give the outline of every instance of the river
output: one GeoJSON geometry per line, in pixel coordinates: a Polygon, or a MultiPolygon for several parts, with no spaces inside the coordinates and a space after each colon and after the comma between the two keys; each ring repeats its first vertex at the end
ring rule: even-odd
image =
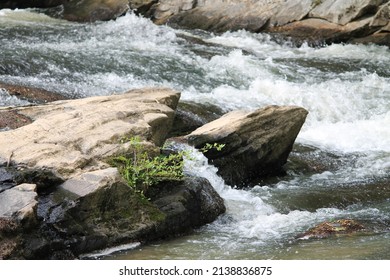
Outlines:
{"type": "MultiPolygon", "coordinates": [[[[182,100],[215,105],[226,111],[243,108],[253,109],[273,104],[302,106],[310,112],[298,137],[286,169],[287,175],[260,182],[254,188],[241,190],[228,186],[216,175],[216,171],[198,151],[193,151],[193,160],[186,162],[186,170],[207,178],[225,201],[228,211],[216,221],[182,237],[113,254],[105,257],[117,259],[390,259],[390,50],[386,46],[336,44],[319,47],[295,46],[287,41],[281,42],[266,34],[254,34],[244,31],[215,34],[202,31],[176,30],[166,26],[157,26],[147,19],[129,13],[116,21],[82,24],[51,18],[34,10],[0,10],[0,82],[42,88],[60,93],[69,98],[75,98],[124,92],[130,89],[148,86],[164,86],[182,91],[182,100]],[[355,219],[365,224],[370,230],[360,234],[310,240],[297,240],[296,236],[318,223],[338,219],[355,219]],[[302,168],[302,159],[311,164],[321,164],[316,172],[302,168]]],[[[19,106],[29,103],[9,94],[4,90],[0,90],[0,106],[19,106]]]]}

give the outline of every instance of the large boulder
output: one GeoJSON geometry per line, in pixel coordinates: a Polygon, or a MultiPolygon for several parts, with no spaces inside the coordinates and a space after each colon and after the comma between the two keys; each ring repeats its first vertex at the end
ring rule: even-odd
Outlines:
{"type": "Polygon", "coordinates": [[[243,110],[230,112],[222,117],[199,128],[185,137],[188,143],[198,148],[202,148],[207,144],[224,144],[223,149],[219,151],[215,149],[208,150],[205,154],[208,157],[212,164],[218,167],[218,172],[226,182],[228,184],[243,187],[253,180],[265,176],[279,173],[282,167],[286,162],[295,140],[305,120],[308,113],[306,110],[300,107],[286,106],[270,106],[251,112],[243,110]]]}
{"type": "Polygon", "coordinates": [[[129,0],[71,0],[64,3],[63,17],[68,20],[73,21],[85,22],[104,21],[114,19],[124,14],[129,8],[129,0]]]}
{"type": "MultiPolygon", "coordinates": [[[[142,200],[138,194],[124,182],[116,168],[108,168],[82,174],[69,179],[60,185],[43,200],[40,206],[40,219],[45,220],[46,226],[51,227],[54,237],[46,238],[43,243],[47,247],[53,248],[49,251],[62,251],[68,249],[76,256],[87,252],[137,240],[145,240],[164,219],[164,214],[154,205],[146,200],[142,200]],[[56,239],[62,239],[61,246],[57,244],[56,239]]],[[[31,255],[38,254],[38,249],[30,253],[31,255]]]]}
{"type": "Polygon", "coordinates": [[[278,4],[282,0],[268,1],[255,1],[244,0],[242,1],[236,0],[222,1],[224,0],[208,1],[199,1],[192,4],[193,8],[189,3],[187,6],[182,7],[183,3],[177,6],[177,2],[183,1],[166,0],[160,1],[160,5],[156,6],[156,11],[154,15],[158,23],[168,22],[171,24],[193,29],[203,29],[216,32],[222,32],[230,30],[235,30],[244,29],[256,32],[263,30],[268,24],[270,19],[277,11],[278,4]]]}
{"type": "Polygon", "coordinates": [[[155,88],[151,89],[135,90],[122,94],[100,97],[94,97],[76,100],[58,101],[40,106],[24,107],[18,108],[17,112],[33,120],[31,124],[12,130],[0,133],[0,155],[9,165],[20,166],[29,169],[37,169],[49,171],[59,178],[66,179],[76,174],[107,166],[104,162],[108,157],[128,150],[129,143],[121,140],[135,135],[158,146],[162,145],[172,125],[180,93],[172,90],[155,88]]]}
{"type": "MultiPolygon", "coordinates": [[[[60,185],[47,195],[41,197],[39,206],[38,217],[43,223],[34,230],[23,235],[23,230],[18,229],[18,238],[9,238],[10,232],[7,226],[0,234],[7,236],[7,242],[0,243],[0,254],[3,249],[3,258],[11,257],[33,259],[76,258],[82,254],[122,244],[134,242],[147,242],[186,233],[192,229],[213,221],[226,210],[222,199],[206,179],[189,177],[180,182],[166,182],[150,187],[148,193],[149,199],[141,196],[126,184],[116,168],[109,168],[96,171],[88,172],[72,178],[60,185]]],[[[4,224],[12,224],[12,220],[4,220],[4,224]]]]}
{"type": "Polygon", "coordinates": [[[113,156],[131,153],[134,149],[128,139],[134,136],[138,137],[143,150],[151,155],[158,154],[172,125],[180,93],[170,89],[152,88],[131,91],[123,94],[101,97],[94,97],[77,100],[57,101],[44,105],[16,108],[17,112],[31,119],[32,123],[11,131],[0,132],[0,167],[8,167],[0,169],[0,238],[0,258],[51,259],[71,259],[91,251],[130,242],[139,241],[145,242],[156,239],[183,233],[212,221],[225,210],[222,200],[207,180],[199,178],[186,178],[181,182],[167,182],[150,189],[152,199],[149,200],[127,184],[117,170],[108,164],[113,156]],[[35,185],[25,184],[14,186],[16,182],[31,182],[35,185]],[[12,169],[17,173],[7,172],[12,169]]]}

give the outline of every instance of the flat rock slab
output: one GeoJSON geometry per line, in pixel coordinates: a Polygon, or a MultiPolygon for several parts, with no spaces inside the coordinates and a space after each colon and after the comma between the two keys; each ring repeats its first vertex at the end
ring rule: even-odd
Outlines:
{"type": "Polygon", "coordinates": [[[162,144],[173,123],[174,111],[180,97],[180,93],[169,89],[155,88],[135,90],[123,94],[99,97],[94,97],[76,100],[58,101],[44,105],[19,108],[17,112],[33,120],[31,124],[9,131],[0,132],[0,158],[11,164],[31,168],[48,169],[58,176],[65,179],[69,178],[72,174],[85,172],[84,168],[100,169],[104,163],[100,161],[116,154],[127,151],[129,144],[124,139],[137,135],[142,139],[158,146],[162,144]]]}

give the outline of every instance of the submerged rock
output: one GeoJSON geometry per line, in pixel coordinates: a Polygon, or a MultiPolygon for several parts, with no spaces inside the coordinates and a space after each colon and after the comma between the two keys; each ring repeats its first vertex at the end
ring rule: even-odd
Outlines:
{"type": "Polygon", "coordinates": [[[275,106],[269,106],[252,112],[244,111],[234,111],[227,114],[216,120],[201,127],[185,137],[189,144],[202,149],[207,143],[212,144],[216,143],[225,145],[221,151],[217,151],[213,148],[205,153],[213,165],[217,166],[219,175],[225,180],[227,184],[243,187],[253,180],[264,176],[276,174],[280,172],[282,167],[286,162],[295,140],[305,120],[308,113],[305,109],[299,107],[287,106],[283,107],[275,106]]]}
{"type": "Polygon", "coordinates": [[[44,89],[33,87],[0,83],[0,89],[6,90],[6,92],[12,96],[16,96],[16,97],[30,102],[36,104],[41,104],[54,101],[66,99],[66,98],[58,93],[48,91],[44,89]]]}
{"type": "Polygon", "coordinates": [[[335,221],[329,222],[324,222],[318,225],[299,236],[296,238],[301,239],[324,238],[336,235],[342,235],[351,234],[363,231],[365,228],[364,226],[356,221],[348,219],[343,219],[335,221]]]}
{"type": "Polygon", "coordinates": [[[26,125],[32,123],[31,119],[23,115],[18,113],[17,110],[11,110],[3,111],[5,110],[0,110],[0,130],[4,130],[15,129],[26,125]]]}

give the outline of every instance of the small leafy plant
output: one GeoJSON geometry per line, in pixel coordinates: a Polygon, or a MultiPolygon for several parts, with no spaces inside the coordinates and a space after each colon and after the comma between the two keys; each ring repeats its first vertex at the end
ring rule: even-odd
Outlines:
{"type": "Polygon", "coordinates": [[[210,144],[211,143],[206,143],[203,147],[198,150],[202,152],[203,153],[208,153],[206,152],[210,151],[214,149],[219,152],[220,151],[225,147],[225,144],[220,144],[216,143],[210,144]]]}
{"type": "Polygon", "coordinates": [[[184,176],[183,170],[184,164],[183,158],[185,155],[185,151],[181,151],[177,153],[166,155],[150,156],[148,152],[146,151],[139,138],[133,137],[128,140],[132,152],[124,157],[124,155],[118,156],[112,159],[112,163],[116,166],[130,187],[142,194],[151,186],[160,182],[169,180],[172,181],[178,181],[183,180],[184,176]]]}

